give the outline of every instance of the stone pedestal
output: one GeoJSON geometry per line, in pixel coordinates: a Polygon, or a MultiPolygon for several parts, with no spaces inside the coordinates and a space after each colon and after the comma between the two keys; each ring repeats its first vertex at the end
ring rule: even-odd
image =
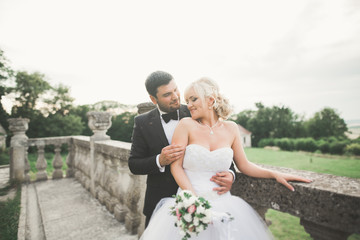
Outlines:
{"type": "Polygon", "coordinates": [[[68,167],[66,174],[66,177],[69,178],[74,177],[75,175],[74,157],[75,153],[74,155],[75,150],[73,145],[72,145],[73,143],[69,144],[68,145],[68,155],[66,161],[66,163],[68,167]]]}
{"type": "Polygon", "coordinates": [[[157,106],[155,105],[151,102],[146,102],[144,103],[138,104],[137,106],[138,110],[138,114],[146,113],[147,112],[155,108],[157,106]]]}
{"type": "Polygon", "coordinates": [[[13,133],[13,137],[11,138],[10,149],[10,179],[22,182],[25,180],[25,172],[26,164],[25,162],[27,158],[26,156],[27,152],[27,142],[28,138],[25,133],[28,128],[29,119],[23,118],[8,118],[9,126],[9,130],[13,133]]]}
{"type": "Polygon", "coordinates": [[[111,138],[107,135],[106,134],[107,130],[111,127],[111,117],[112,117],[111,113],[107,112],[89,112],[87,113],[88,121],[88,125],[91,130],[92,130],[94,134],[91,137],[92,140],[97,141],[105,140],[109,140],[111,138]]]}
{"type": "Polygon", "coordinates": [[[112,117],[111,113],[107,112],[89,112],[87,113],[88,119],[88,125],[91,130],[92,130],[94,134],[90,137],[90,177],[91,181],[90,186],[90,190],[91,194],[95,197],[96,196],[95,185],[95,168],[96,164],[95,153],[95,142],[97,141],[110,140],[110,136],[106,135],[107,130],[111,127],[111,117],[112,117]]]}

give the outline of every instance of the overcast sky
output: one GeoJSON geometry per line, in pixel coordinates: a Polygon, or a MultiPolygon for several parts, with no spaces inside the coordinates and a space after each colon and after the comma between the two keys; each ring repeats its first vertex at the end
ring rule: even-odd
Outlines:
{"type": "Polygon", "coordinates": [[[102,0],[0,0],[0,46],[14,69],[44,73],[53,85],[61,83],[70,87],[76,104],[90,104],[105,100],[112,100],[127,104],[137,104],[149,100],[144,85],[145,78],[152,72],[158,70],[167,71],[173,75],[181,91],[191,82],[206,75],[219,83],[221,90],[230,100],[237,112],[247,109],[255,109],[255,102],[263,102],[265,106],[282,105],[289,107],[296,113],[310,117],[325,107],[335,108],[345,120],[360,119],[360,0],[246,0],[223,1],[203,0],[160,1],[146,0],[142,1],[102,0]]]}

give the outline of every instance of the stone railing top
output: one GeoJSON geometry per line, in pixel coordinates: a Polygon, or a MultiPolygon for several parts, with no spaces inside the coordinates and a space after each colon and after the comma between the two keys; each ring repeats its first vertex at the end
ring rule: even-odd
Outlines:
{"type": "Polygon", "coordinates": [[[121,148],[125,149],[130,150],[131,146],[131,143],[119,141],[113,140],[103,140],[95,142],[98,144],[102,144],[117,148],[121,148]]]}
{"type": "Polygon", "coordinates": [[[239,173],[231,191],[233,194],[241,197],[250,204],[260,207],[273,209],[289,213],[311,222],[334,229],[337,229],[351,233],[360,232],[360,179],[351,178],[317,173],[286,168],[260,165],[265,168],[301,176],[313,180],[313,182],[309,183],[291,182],[296,191],[292,192],[279,183],[272,179],[261,179],[249,177],[243,174],[239,173]]]}
{"type": "Polygon", "coordinates": [[[105,155],[108,155],[114,158],[119,159],[120,159],[122,163],[126,165],[127,168],[128,155],[130,154],[131,143],[117,141],[111,140],[106,140],[102,141],[96,141],[95,146],[95,151],[99,153],[101,153],[105,155]]]}
{"type": "Polygon", "coordinates": [[[73,139],[84,141],[90,141],[90,137],[88,136],[72,136],[72,140],[73,139]]]}
{"type": "Polygon", "coordinates": [[[301,170],[297,170],[289,168],[271,166],[263,165],[259,165],[265,168],[271,169],[282,172],[301,176],[312,180],[312,183],[308,184],[309,183],[292,182],[293,185],[325,191],[332,192],[332,193],[348,195],[360,198],[360,179],[356,178],[352,178],[339,176],[328,174],[318,173],[307,171],[301,170]]]}
{"type": "Polygon", "coordinates": [[[36,138],[32,138],[28,139],[28,146],[34,146],[39,145],[39,143],[43,145],[59,145],[67,143],[71,140],[72,136],[61,136],[57,137],[52,137],[36,138]]]}

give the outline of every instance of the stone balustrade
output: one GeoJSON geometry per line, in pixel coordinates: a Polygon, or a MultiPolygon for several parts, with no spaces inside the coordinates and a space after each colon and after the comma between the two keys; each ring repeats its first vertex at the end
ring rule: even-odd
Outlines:
{"type": "MultiPolygon", "coordinates": [[[[38,157],[36,166],[38,171],[36,181],[48,179],[45,172],[46,166],[44,162],[44,147],[48,145],[55,145],[55,155],[53,163],[54,168],[53,179],[63,177],[62,164],[60,153],[61,145],[68,144],[68,154],[66,163],[68,167],[66,177],[74,177],[120,221],[125,223],[126,227],[130,233],[141,235],[144,228],[144,218],[142,211],[146,176],[132,175],[127,164],[131,143],[110,140],[106,133],[107,129],[111,126],[111,116],[107,113],[101,113],[91,112],[88,116],[93,122],[89,125],[95,133],[92,137],[76,136],[28,139],[25,134],[29,120],[25,119],[10,120],[10,129],[14,134],[11,144],[11,178],[20,181],[29,181],[29,168],[27,158],[27,147],[36,146],[38,150],[38,157]]],[[[353,233],[360,233],[360,179],[356,179],[276,167],[264,166],[263,167],[306,177],[314,180],[311,184],[299,183],[292,183],[297,191],[291,192],[273,179],[259,179],[248,177],[238,172],[231,193],[241,197],[250,204],[262,215],[270,208],[300,217],[301,223],[313,239],[345,239],[353,233]]],[[[141,106],[151,109],[149,104],[139,106],[139,113],[142,113],[141,106]]]]}
{"type": "Polygon", "coordinates": [[[75,178],[96,198],[107,208],[109,212],[113,213],[116,219],[124,223],[128,231],[133,234],[141,234],[143,230],[145,220],[142,211],[145,189],[146,176],[137,176],[130,173],[127,162],[129,155],[131,144],[118,141],[108,140],[96,141],[94,144],[94,157],[91,156],[90,139],[85,137],[73,137],[74,155],[74,164],[75,178]]]}
{"type": "MultiPolygon", "coordinates": [[[[61,155],[61,148],[64,144],[68,146],[68,152],[71,153],[72,151],[72,145],[71,143],[72,137],[49,137],[45,138],[36,138],[28,139],[27,147],[35,146],[37,149],[37,158],[36,167],[37,171],[36,176],[36,181],[48,180],[48,175],[46,171],[47,166],[47,162],[45,159],[45,146],[54,146],[54,150],[55,154],[52,164],[54,170],[52,174],[52,179],[58,179],[63,178],[63,173],[62,166],[63,168],[63,163],[61,155]]],[[[72,177],[71,171],[73,171],[73,165],[70,153],[67,157],[66,163],[68,167],[67,176],[72,177]]],[[[26,156],[25,165],[25,181],[30,181],[29,170],[30,170],[29,163],[26,156]]]]}

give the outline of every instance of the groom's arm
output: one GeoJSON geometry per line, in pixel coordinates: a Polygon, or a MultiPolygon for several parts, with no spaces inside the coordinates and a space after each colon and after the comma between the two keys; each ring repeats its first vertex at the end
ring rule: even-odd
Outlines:
{"type": "Polygon", "coordinates": [[[218,192],[219,195],[226,193],[231,190],[232,185],[235,180],[236,174],[235,176],[235,171],[234,164],[232,163],[229,170],[227,171],[220,172],[213,176],[212,177],[210,180],[214,182],[219,185],[219,187],[215,187],[213,190],[218,192]]]}
{"type": "Polygon", "coordinates": [[[151,155],[149,149],[146,139],[143,132],[142,126],[144,125],[140,116],[136,116],[134,120],[134,125],[132,138],[132,142],[130,156],[128,160],[128,164],[130,171],[134,174],[139,175],[143,175],[160,173],[159,167],[156,162],[156,155],[151,155]]]}

